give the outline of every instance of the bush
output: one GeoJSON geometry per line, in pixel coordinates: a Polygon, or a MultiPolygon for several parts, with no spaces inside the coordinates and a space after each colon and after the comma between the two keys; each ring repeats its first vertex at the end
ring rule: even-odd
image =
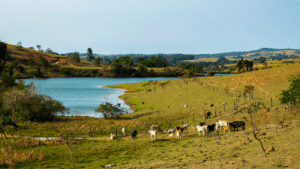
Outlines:
{"type": "Polygon", "coordinates": [[[118,107],[120,107],[120,106],[119,102],[117,105],[113,105],[110,103],[107,102],[105,103],[100,104],[99,108],[95,109],[96,112],[102,113],[102,114],[105,119],[108,118],[116,118],[114,117],[120,118],[118,117],[124,113],[124,112],[125,111],[118,107]]]}
{"type": "Polygon", "coordinates": [[[195,77],[195,74],[193,70],[187,70],[185,74],[182,76],[188,78],[195,77]]]}
{"type": "Polygon", "coordinates": [[[209,71],[207,72],[207,76],[214,76],[215,74],[215,72],[209,71]]]}
{"type": "Polygon", "coordinates": [[[20,73],[24,73],[25,72],[25,68],[23,66],[19,65],[18,64],[17,69],[20,73]]]}
{"type": "Polygon", "coordinates": [[[36,77],[43,77],[44,73],[40,71],[40,68],[39,68],[35,71],[32,70],[28,73],[31,74],[36,77]]]}
{"type": "Polygon", "coordinates": [[[16,123],[14,123],[11,117],[0,116],[2,121],[1,124],[1,126],[12,126],[17,127],[16,123]]]}
{"type": "Polygon", "coordinates": [[[65,75],[70,75],[71,73],[71,68],[66,68],[68,69],[64,69],[60,72],[65,75]]]}

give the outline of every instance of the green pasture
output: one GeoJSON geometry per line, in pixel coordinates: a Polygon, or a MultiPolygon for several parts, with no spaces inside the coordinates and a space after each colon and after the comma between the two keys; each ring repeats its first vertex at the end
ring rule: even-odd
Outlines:
{"type": "MultiPolygon", "coordinates": [[[[288,64],[277,61],[267,63],[273,67],[250,72],[227,76],[192,78],[187,78],[165,81],[157,81],[109,86],[107,87],[123,88],[129,91],[120,97],[134,109],[135,113],[122,115],[122,119],[102,119],[83,117],[61,117],[57,122],[39,123],[18,122],[19,128],[6,127],[4,130],[7,136],[15,135],[15,139],[20,139],[16,136],[59,136],[52,128],[56,128],[63,133],[70,132],[70,136],[81,137],[88,137],[88,139],[73,141],[71,145],[75,162],[76,168],[100,168],[108,164],[117,164],[117,168],[256,168],[282,168],[286,166],[297,169],[300,165],[299,156],[300,145],[299,140],[299,117],[295,117],[287,108],[285,113],[285,105],[281,105],[279,100],[281,91],[289,88],[288,76],[299,74],[300,70],[300,63],[288,64]],[[215,123],[219,119],[230,121],[242,120],[246,122],[246,130],[223,134],[223,130],[220,134],[215,133],[212,137],[208,138],[201,136],[199,137],[195,127],[201,120],[209,124],[215,123]],[[265,149],[273,146],[275,151],[268,153],[265,157],[258,141],[253,136],[250,116],[245,112],[237,112],[242,108],[258,102],[263,102],[266,107],[257,111],[253,116],[257,136],[261,139],[265,149]],[[181,140],[177,140],[176,136],[172,138],[167,135],[166,130],[172,127],[181,126],[186,123],[190,124],[189,134],[183,136],[181,140]],[[147,132],[149,125],[158,124],[164,129],[164,134],[158,133],[157,141],[152,142],[147,132]],[[138,128],[138,140],[132,140],[129,134],[123,136],[120,129],[126,125],[129,133],[138,128]],[[109,133],[117,130],[118,140],[106,141],[103,137],[109,138],[109,133]],[[244,95],[243,91],[246,85],[254,85],[253,94],[244,95]],[[210,119],[205,119],[203,114],[210,110],[213,114],[210,119]],[[285,115],[284,128],[279,127],[278,123],[282,120],[285,115]],[[189,107],[182,107],[186,103],[189,107]],[[224,100],[226,104],[225,109],[223,104],[224,100]]],[[[17,168],[72,168],[70,153],[66,144],[49,146],[30,146],[23,148],[18,148],[17,151],[29,151],[42,152],[45,156],[42,160],[35,159],[16,164],[17,168]]],[[[5,139],[1,134],[0,148],[6,148],[8,144],[14,143],[12,138],[5,139]]]]}

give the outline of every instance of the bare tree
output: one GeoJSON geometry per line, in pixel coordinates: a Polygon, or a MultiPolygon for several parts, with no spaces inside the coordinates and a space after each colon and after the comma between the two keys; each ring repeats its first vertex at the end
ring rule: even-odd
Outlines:
{"type": "Polygon", "coordinates": [[[72,134],[74,137],[74,134],[77,130],[79,127],[78,123],[75,120],[73,123],[72,121],[72,126],[67,126],[57,123],[50,128],[59,134],[59,138],[66,144],[69,150],[72,161],[73,167],[75,169],[75,164],[74,160],[73,153],[72,149],[70,145],[72,144],[72,134]]]}
{"type": "Polygon", "coordinates": [[[258,102],[253,104],[252,103],[249,107],[245,107],[243,108],[238,112],[242,112],[245,111],[249,114],[250,118],[250,123],[252,127],[252,132],[255,139],[260,142],[261,147],[263,151],[265,157],[267,157],[265,151],[264,147],[261,140],[257,137],[256,130],[256,125],[254,120],[254,116],[258,109],[259,111],[262,107],[265,108],[264,104],[262,103],[264,102],[258,102]]]}

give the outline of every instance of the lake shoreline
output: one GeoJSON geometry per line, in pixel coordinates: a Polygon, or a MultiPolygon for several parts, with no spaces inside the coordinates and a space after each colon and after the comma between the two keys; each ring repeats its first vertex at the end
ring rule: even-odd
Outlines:
{"type": "Polygon", "coordinates": [[[136,91],[136,90],[124,88],[114,87],[110,85],[106,86],[103,86],[103,88],[107,88],[120,89],[125,90],[125,92],[121,95],[117,97],[122,100],[123,100],[126,105],[128,105],[133,112],[129,114],[131,114],[136,112],[135,105],[129,104],[127,100],[128,99],[126,99],[122,96],[129,92],[133,92],[136,91]]]}

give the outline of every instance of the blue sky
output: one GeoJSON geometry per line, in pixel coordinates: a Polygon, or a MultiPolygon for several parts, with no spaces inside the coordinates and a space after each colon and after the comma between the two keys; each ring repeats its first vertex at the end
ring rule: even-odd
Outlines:
{"type": "Polygon", "coordinates": [[[184,1],[180,0],[46,0],[1,0],[0,21],[0,40],[10,44],[16,44],[20,41],[26,47],[41,45],[43,49],[50,48],[55,52],[62,53],[78,51],[85,54],[88,47],[92,48],[94,53],[105,54],[148,53],[187,53],[192,54],[228,52],[233,51],[246,51],[258,49],[263,47],[280,48],[299,48],[300,32],[300,1],[294,0],[197,0],[184,1]]]}

